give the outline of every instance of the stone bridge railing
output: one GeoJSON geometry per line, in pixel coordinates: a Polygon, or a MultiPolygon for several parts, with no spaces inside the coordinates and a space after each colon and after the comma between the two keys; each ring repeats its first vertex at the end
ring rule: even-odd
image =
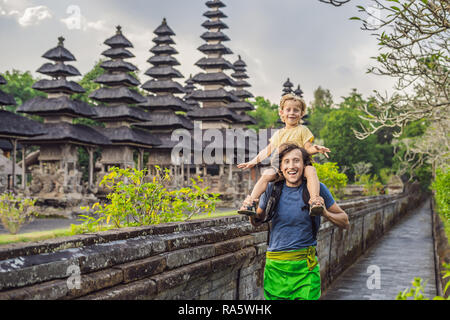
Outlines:
{"type": "MultiPolygon", "coordinates": [[[[49,240],[34,243],[0,246],[0,299],[225,299],[262,299],[263,272],[267,237],[267,225],[254,229],[244,216],[233,216],[180,223],[172,223],[146,227],[130,228],[49,240]]],[[[421,200],[419,192],[410,192],[399,195],[374,197],[339,203],[349,215],[351,226],[349,230],[341,230],[327,222],[323,223],[319,232],[318,250],[323,289],[327,288],[334,279],[351,264],[402,215],[421,200]]]]}

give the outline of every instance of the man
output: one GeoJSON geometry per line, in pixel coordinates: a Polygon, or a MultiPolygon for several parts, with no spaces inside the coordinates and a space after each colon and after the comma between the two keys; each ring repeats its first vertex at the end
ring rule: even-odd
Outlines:
{"type": "MultiPolygon", "coordinates": [[[[280,146],[279,159],[279,169],[284,179],[284,183],[279,200],[275,208],[270,235],[270,240],[266,255],[266,263],[264,273],[264,297],[269,300],[280,299],[300,299],[315,300],[319,299],[321,293],[320,276],[318,261],[315,252],[317,241],[314,236],[313,227],[313,218],[318,231],[320,224],[320,216],[310,217],[307,207],[303,200],[302,193],[307,184],[303,177],[303,171],[305,166],[311,163],[310,155],[302,148],[294,144],[284,144],[280,146]]],[[[321,183],[320,188],[320,195],[324,201],[325,209],[322,216],[340,228],[349,229],[348,216],[336,203],[327,187],[321,183]]],[[[266,217],[265,209],[274,184],[270,184],[260,200],[256,215],[249,218],[253,226],[259,226],[266,217]]],[[[244,206],[249,205],[250,196],[244,202],[244,206]]]]}

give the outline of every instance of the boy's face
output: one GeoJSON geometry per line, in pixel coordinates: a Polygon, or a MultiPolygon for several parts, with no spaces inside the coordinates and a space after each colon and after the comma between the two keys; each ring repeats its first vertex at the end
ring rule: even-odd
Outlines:
{"type": "Polygon", "coordinates": [[[284,121],[287,126],[296,126],[300,121],[303,115],[301,109],[299,102],[297,102],[293,100],[289,100],[284,103],[284,108],[280,110],[279,114],[281,119],[284,121]]]}

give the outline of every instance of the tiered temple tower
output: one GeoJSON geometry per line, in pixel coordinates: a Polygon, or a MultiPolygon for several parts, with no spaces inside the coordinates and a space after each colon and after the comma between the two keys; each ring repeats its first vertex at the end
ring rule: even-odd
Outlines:
{"type": "Polygon", "coordinates": [[[104,62],[101,66],[106,72],[93,81],[102,84],[101,88],[91,93],[89,97],[99,103],[95,108],[97,115],[94,119],[105,123],[105,128],[97,129],[111,140],[112,144],[103,149],[100,161],[95,165],[100,168],[99,179],[113,166],[122,168],[135,167],[134,155],[138,158],[137,169],[143,169],[144,152],[160,144],[160,140],[144,129],[131,127],[137,123],[149,121],[149,114],[135,105],[147,101],[136,89],[140,83],[131,73],[137,70],[134,65],[124,60],[135,56],[126,48],[133,48],[132,44],[122,33],[121,27],[117,26],[116,34],[103,42],[111,48],[106,50],[101,55],[111,59],[104,62]]]}
{"type": "Polygon", "coordinates": [[[72,100],[70,95],[85,92],[83,88],[75,82],[66,80],[67,77],[80,75],[77,69],[70,65],[66,65],[65,62],[75,61],[75,57],[64,47],[64,38],[60,37],[56,47],[46,52],[43,57],[54,62],[42,65],[37,72],[50,76],[51,80],[45,79],[37,81],[33,86],[34,89],[47,93],[48,97],[36,97],[27,101],[19,107],[17,111],[40,116],[44,119],[46,134],[27,139],[26,143],[40,146],[39,161],[39,167],[32,171],[33,180],[30,189],[32,194],[50,198],[63,198],[70,194],[76,198],[84,191],[81,184],[81,173],[78,169],[78,148],[83,147],[87,149],[90,156],[89,167],[89,187],[93,187],[93,150],[99,146],[109,145],[110,140],[89,126],[71,123],[76,118],[92,118],[97,114],[88,104],[78,100],[72,100]]]}
{"type": "Polygon", "coordinates": [[[300,97],[303,97],[303,92],[300,87],[300,85],[298,85],[296,89],[295,91],[294,89],[294,94],[300,97]]]}
{"type": "Polygon", "coordinates": [[[288,77],[287,80],[283,85],[282,95],[288,94],[293,92],[292,87],[294,86],[288,77]]]}
{"type": "Polygon", "coordinates": [[[184,77],[173,67],[181,64],[172,56],[178,53],[172,46],[176,42],[171,38],[176,35],[168,25],[165,17],[161,24],[153,31],[156,36],[152,41],[156,44],[149,51],[155,54],[147,60],[152,66],[144,73],[153,78],[143,84],[142,88],[153,94],[148,95],[145,102],[139,104],[139,107],[147,110],[149,115],[149,121],[135,125],[149,130],[153,135],[161,140],[161,145],[155,147],[149,157],[147,164],[152,174],[154,165],[162,167],[167,167],[175,171],[175,175],[178,177],[177,171],[182,164],[173,163],[171,156],[172,148],[179,142],[171,140],[172,132],[177,129],[182,129],[193,130],[193,121],[182,114],[178,114],[175,112],[187,112],[193,108],[182,99],[174,95],[185,93],[183,86],[172,79],[184,77]]]}
{"type": "MultiPolygon", "coordinates": [[[[245,101],[245,99],[254,97],[252,93],[251,93],[244,88],[251,87],[251,86],[245,79],[249,78],[246,72],[246,65],[239,54],[237,61],[233,64],[235,72],[231,75],[235,80],[235,90],[231,91],[231,93],[238,97],[240,101],[231,103],[227,106],[241,116],[240,126],[245,127],[248,125],[256,124],[255,119],[250,116],[246,114],[246,111],[251,111],[255,109],[251,103],[245,101]]],[[[237,123],[234,127],[238,127],[237,123]]]]}
{"type": "Polygon", "coordinates": [[[203,14],[209,19],[202,24],[208,31],[202,34],[201,38],[207,42],[197,49],[207,56],[197,61],[196,65],[205,71],[194,76],[192,80],[205,88],[202,90],[195,90],[187,98],[196,100],[200,102],[202,108],[191,111],[187,114],[191,119],[201,121],[201,129],[214,128],[229,128],[241,121],[241,117],[237,114],[227,107],[230,103],[239,101],[239,98],[224,89],[226,86],[234,86],[234,80],[224,73],[224,70],[233,69],[233,65],[223,57],[223,55],[232,54],[231,50],[222,44],[222,42],[231,40],[221,31],[229,27],[220,19],[228,17],[219,9],[225,7],[225,4],[219,0],[206,1],[207,8],[211,9],[203,14]]]}

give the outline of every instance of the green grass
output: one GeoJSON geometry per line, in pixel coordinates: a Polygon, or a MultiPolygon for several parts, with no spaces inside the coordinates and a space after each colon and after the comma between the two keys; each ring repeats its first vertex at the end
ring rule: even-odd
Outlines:
{"type": "Polygon", "coordinates": [[[70,236],[70,227],[65,229],[57,229],[45,231],[33,232],[21,234],[11,235],[13,234],[4,234],[0,235],[0,245],[19,242],[28,242],[44,240],[49,239],[66,236],[70,236]]]}
{"type": "MultiPolygon", "coordinates": [[[[71,236],[70,227],[63,229],[57,229],[45,231],[33,232],[13,235],[9,234],[4,234],[0,235],[0,245],[21,242],[28,242],[44,240],[67,236],[71,236]]],[[[215,218],[227,216],[237,215],[236,209],[224,212],[217,213],[213,213],[210,215],[198,215],[191,218],[190,220],[206,219],[211,218],[215,218]]]]}

